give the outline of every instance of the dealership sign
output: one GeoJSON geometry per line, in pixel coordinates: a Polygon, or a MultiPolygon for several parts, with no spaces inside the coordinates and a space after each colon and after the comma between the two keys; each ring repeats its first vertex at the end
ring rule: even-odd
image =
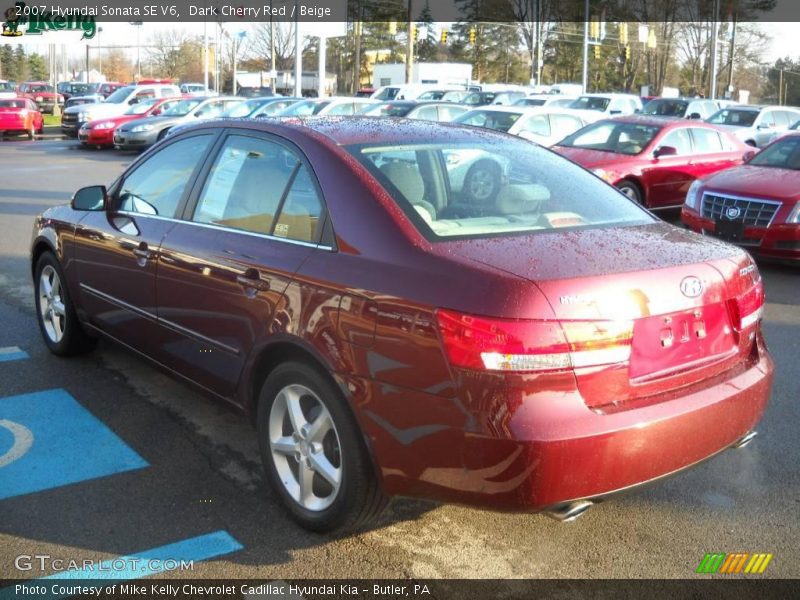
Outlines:
{"type": "Polygon", "coordinates": [[[96,33],[95,12],[91,9],[85,8],[63,8],[55,7],[51,9],[41,6],[29,6],[24,2],[16,2],[14,6],[7,9],[4,14],[5,20],[2,26],[2,37],[17,37],[24,34],[33,35],[40,35],[47,31],[83,31],[82,39],[92,39],[96,33]],[[20,28],[25,25],[25,32],[20,28]]]}

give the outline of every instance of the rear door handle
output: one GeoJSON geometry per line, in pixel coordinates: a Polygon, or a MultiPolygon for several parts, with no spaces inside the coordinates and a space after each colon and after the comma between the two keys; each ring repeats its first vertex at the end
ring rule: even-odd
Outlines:
{"type": "Polygon", "coordinates": [[[265,292],[270,290],[270,283],[262,279],[259,272],[255,269],[249,269],[243,274],[237,274],[236,281],[247,290],[265,292]]]}
{"type": "Polygon", "coordinates": [[[144,267],[148,260],[152,259],[152,253],[149,248],[146,242],[141,242],[138,246],[133,249],[132,252],[137,258],[137,262],[140,266],[144,267]]]}

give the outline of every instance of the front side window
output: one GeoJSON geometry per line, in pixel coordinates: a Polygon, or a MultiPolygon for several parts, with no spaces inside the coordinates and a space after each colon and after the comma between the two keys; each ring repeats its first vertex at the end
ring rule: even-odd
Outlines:
{"type": "Polygon", "coordinates": [[[187,115],[202,102],[202,99],[187,99],[176,103],[168,109],[162,112],[162,116],[178,117],[187,115]]]}
{"type": "Polygon", "coordinates": [[[117,209],[121,211],[133,212],[170,218],[176,218],[180,201],[194,171],[204,155],[213,136],[207,134],[187,138],[168,145],[150,156],[130,174],[126,175],[117,197],[117,209]]]}
{"type": "Polygon", "coordinates": [[[622,121],[602,121],[588,126],[578,131],[559,142],[559,146],[583,148],[607,152],[611,152],[630,155],[640,154],[652,141],[661,128],[657,126],[639,124],[622,121]]]}
{"type": "Polygon", "coordinates": [[[546,115],[533,115],[526,120],[522,127],[522,130],[536,135],[546,137],[550,135],[550,125],[546,115]]]}
{"type": "Polygon", "coordinates": [[[692,145],[687,128],[680,128],[672,131],[663,137],[659,144],[660,148],[665,146],[675,148],[677,155],[689,155],[692,151],[692,145]]]}
{"type": "Polygon", "coordinates": [[[255,233],[308,242],[318,239],[322,205],[307,168],[294,153],[276,142],[234,134],[227,139],[210,172],[193,217],[193,221],[218,225],[255,233]]]}
{"type": "Polygon", "coordinates": [[[753,110],[731,109],[724,109],[719,111],[710,117],[708,121],[713,124],[728,125],[744,127],[751,127],[754,123],[759,113],[753,110]]]}
{"type": "Polygon", "coordinates": [[[454,122],[462,124],[488,128],[503,132],[507,132],[522,115],[522,112],[510,112],[476,109],[455,119],[454,122]]]}
{"type": "Polygon", "coordinates": [[[608,98],[587,96],[582,96],[570,104],[570,108],[589,110],[605,111],[610,103],[610,99],[608,98]]]}
{"type": "Polygon", "coordinates": [[[451,239],[543,232],[566,226],[590,228],[603,226],[651,223],[655,220],[612,188],[597,181],[591,174],[569,161],[536,145],[513,139],[485,139],[453,143],[412,144],[401,146],[356,145],[347,148],[387,191],[423,234],[432,241],[451,239]]]}
{"type": "Polygon", "coordinates": [[[333,116],[337,116],[352,115],[354,112],[354,103],[347,102],[331,107],[327,114],[333,116]]]}

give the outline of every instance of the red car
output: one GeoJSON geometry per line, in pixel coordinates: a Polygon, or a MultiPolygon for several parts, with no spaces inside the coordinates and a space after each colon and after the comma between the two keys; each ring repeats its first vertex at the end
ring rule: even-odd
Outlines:
{"type": "Polygon", "coordinates": [[[752,253],[767,258],[800,262],[800,134],[790,134],[775,141],[743,165],[697,181],[689,189],[681,214],[682,221],[692,230],[708,234],[745,247],[752,253]]]}
{"type": "Polygon", "coordinates": [[[51,85],[45,82],[26,82],[18,85],[17,90],[17,95],[32,100],[37,106],[40,111],[52,113],[56,104],[63,105],[64,101],[64,97],[56,92],[51,85]]]}
{"type": "Polygon", "coordinates": [[[18,98],[14,99],[0,99],[0,134],[27,134],[30,140],[35,139],[35,134],[41,134],[43,129],[43,117],[33,102],[25,98],[18,98]]]}
{"type": "Polygon", "coordinates": [[[599,121],[580,130],[561,141],[553,149],[596,174],[619,189],[633,200],[651,209],[671,208],[682,204],[688,189],[694,180],[740,164],[754,153],[753,149],[730,134],[714,126],[699,122],[688,123],[684,120],[671,120],[655,117],[631,116],[599,121]]]}
{"type": "Polygon", "coordinates": [[[115,130],[119,125],[134,120],[159,115],[168,108],[185,98],[183,97],[173,97],[169,98],[156,98],[143,101],[132,106],[122,115],[88,122],[83,124],[78,132],[78,139],[84,146],[113,147],[113,135],[115,130]]]}
{"type": "Polygon", "coordinates": [[[769,399],[774,367],[761,334],[762,281],[749,255],[739,248],[663,223],[581,168],[538,145],[500,133],[431,122],[350,118],[212,120],[183,130],[140,157],[112,185],[79,189],[69,206],[50,208],[35,221],[31,251],[37,316],[45,344],[59,356],[90,350],[95,336],[111,337],[209,394],[235,405],[254,418],[268,480],[293,517],[310,530],[349,529],[377,515],[390,495],[416,496],[506,510],[546,511],[563,520],[574,518],[604,496],[683,470],[723,450],[749,442],[769,399]],[[453,174],[484,160],[500,169],[502,182],[494,194],[476,202],[453,174]]]}

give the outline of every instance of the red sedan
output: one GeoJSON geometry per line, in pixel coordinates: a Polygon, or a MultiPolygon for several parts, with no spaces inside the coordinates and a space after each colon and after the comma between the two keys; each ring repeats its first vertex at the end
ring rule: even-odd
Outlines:
{"type": "Polygon", "coordinates": [[[691,186],[681,213],[681,219],[692,230],[714,236],[748,248],[752,253],[768,258],[800,262],[800,134],[791,134],[778,139],[743,165],[697,181],[691,186]]]}
{"type": "Polygon", "coordinates": [[[45,345],[58,356],[90,351],[98,335],[116,340],[205,392],[252,415],[268,480],[295,520],[313,530],[349,529],[377,515],[390,495],[417,496],[507,510],[544,510],[562,520],[573,519],[606,495],[683,470],[723,450],[749,443],[769,398],[774,367],[760,330],[764,288],[757,267],[742,249],[663,223],[572,162],[525,140],[487,130],[417,121],[348,118],[214,120],[184,129],[139,158],[108,188],[96,185],[76,191],[71,204],[47,209],[35,222],[31,250],[36,312],[45,345]],[[463,183],[464,165],[484,163],[499,171],[502,185],[477,201],[463,183]]]}
{"type": "Polygon", "coordinates": [[[0,134],[27,134],[30,140],[35,139],[35,134],[41,134],[43,129],[43,116],[34,103],[28,99],[24,98],[16,98],[14,99],[0,99],[0,134]]]}
{"type": "Polygon", "coordinates": [[[141,102],[132,106],[122,115],[88,122],[83,124],[78,133],[78,139],[84,146],[113,147],[113,135],[115,130],[119,125],[134,120],[159,115],[168,108],[183,99],[183,97],[173,97],[169,98],[157,98],[141,102]]]}
{"type": "Polygon", "coordinates": [[[753,154],[753,149],[725,131],[705,123],[667,120],[655,117],[631,116],[599,121],[580,130],[561,141],[554,149],[617,187],[633,200],[651,209],[671,208],[682,204],[688,189],[694,180],[740,164],[753,154]]]}

